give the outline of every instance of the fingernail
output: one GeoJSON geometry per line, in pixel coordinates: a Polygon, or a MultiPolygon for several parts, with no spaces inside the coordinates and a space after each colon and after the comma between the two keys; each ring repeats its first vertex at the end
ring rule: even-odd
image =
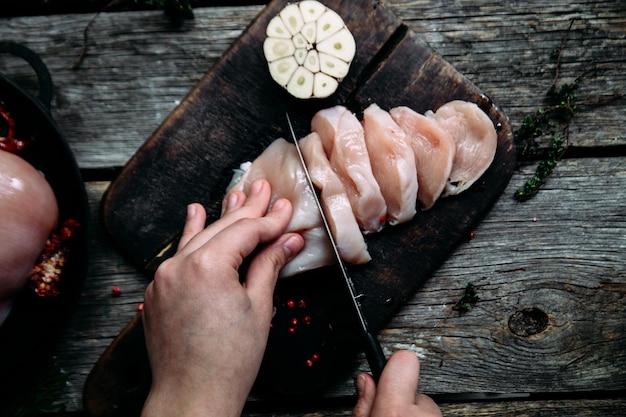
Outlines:
{"type": "Polygon", "coordinates": [[[287,238],[287,240],[283,243],[283,247],[289,259],[302,249],[302,240],[298,236],[292,235],[287,238]]]}
{"type": "Polygon", "coordinates": [[[196,208],[195,204],[189,204],[187,207],[187,218],[192,218],[195,216],[196,212],[196,208]]]}
{"type": "Polygon", "coordinates": [[[273,210],[280,210],[285,207],[286,203],[287,202],[283,199],[279,199],[273,204],[272,209],[273,210]]]}
{"type": "Polygon", "coordinates": [[[237,193],[232,192],[228,197],[227,202],[227,208],[229,208],[229,209],[233,207],[237,204],[238,198],[238,197],[237,193]]]}
{"type": "Polygon", "coordinates": [[[259,192],[262,189],[263,185],[263,181],[261,180],[257,180],[253,182],[251,186],[250,191],[251,194],[255,194],[259,192]]]}
{"type": "Polygon", "coordinates": [[[365,377],[362,375],[358,375],[356,378],[356,387],[358,395],[361,396],[363,393],[365,389],[365,377]]]}

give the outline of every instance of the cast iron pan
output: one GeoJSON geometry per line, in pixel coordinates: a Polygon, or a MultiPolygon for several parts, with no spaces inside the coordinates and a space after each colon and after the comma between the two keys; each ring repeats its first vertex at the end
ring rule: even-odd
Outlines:
{"type": "MultiPolygon", "coordinates": [[[[75,233],[67,242],[68,252],[65,265],[60,274],[59,295],[52,297],[40,297],[28,286],[19,294],[8,317],[0,329],[0,409],[7,407],[11,400],[25,389],[32,387],[44,363],[50,358],[59,335],[68,322],[80,294],[85,275],[87,262],[86,249],[87,197],[78,167],[63,135],[51,117],[50,110],[53,88],[49,71],[37,54],[25,46],[12,42],[2,41],[0,45],[0,53],[14,55],[27,61],[36,73],[39,84],[38,97],[34,97],[4,76],[0,74],[0,102],[15,122],[15,137],[29,140],[29,144],[19,155],[44,174],[55,193],[59,207],[59,225],[70,218],[80,224],[75,233]]],[[[0,136],[6,137],[8,126],[4,118],[0,118],[0,136]]]]}

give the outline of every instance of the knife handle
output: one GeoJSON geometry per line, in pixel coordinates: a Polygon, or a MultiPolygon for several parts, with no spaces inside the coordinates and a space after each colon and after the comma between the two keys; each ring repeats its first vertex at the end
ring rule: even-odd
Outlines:
{"type": "Polygon", "coordinates": [[[375,335],[368,331],[364,333],[364,350],[372,375],[377,384],[379,380],[386,363],[386,358],[379,341],[375,335]]]}

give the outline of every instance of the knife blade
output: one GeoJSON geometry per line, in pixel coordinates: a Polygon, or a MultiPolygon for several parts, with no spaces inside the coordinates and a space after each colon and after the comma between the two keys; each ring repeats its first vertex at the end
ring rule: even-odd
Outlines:
{"type": "Polygon", "coordinates": [[[351,299],[352,306],[360,327],[359,332],[362,338],[362,345],[371,371],[375,381],[378,382],[383,369],[386,363],[386,358],[378,338],[370,330],[366,319],[363,314],[359,298],[356,294],[354,284],[341,257],[322,205],[318,196],[297,139],[288,112],[286,116],[291,135],[309,186],[311,190],[326,233],[329,239],[334,256],[351,299]]]}

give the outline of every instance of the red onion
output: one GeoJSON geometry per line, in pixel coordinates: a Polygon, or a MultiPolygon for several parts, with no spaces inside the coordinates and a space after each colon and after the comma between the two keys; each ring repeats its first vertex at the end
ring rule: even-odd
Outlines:
{"type": "MultiPolygon", "coordinates": [[[[0,150],[0,310],[9,305],[15,295],[25,284],[38,257],[44,248],[47,239],[57,225],[58,219],[58,206],[53,190],[42,174],[26,161],[20,157],[11,153],[0,150]]],[[[3,316],[0,312],[0,324],[3,316]]]]}

